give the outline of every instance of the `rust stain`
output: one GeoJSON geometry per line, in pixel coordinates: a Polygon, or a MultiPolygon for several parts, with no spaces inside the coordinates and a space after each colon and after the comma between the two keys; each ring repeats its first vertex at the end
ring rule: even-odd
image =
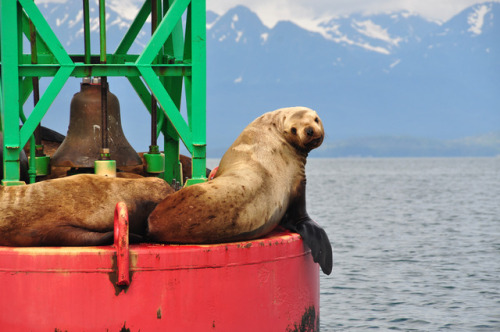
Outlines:
{"type": "Polygon", "coordinates": [[[162,315],[161,306],[160,306],[157,311],[157,319],[161,319],[162,317],[162,315]]]}
{"type": "Polygon", "coordinates": [[[124,322],[124,324],[120,331],[121,332],[130,332],[130,329],[128,328],[126,328],[126,322],[124,322]]]}
{"type": "Polygon", "coordinates": [[[319,332],[319,315],[316,315],[316,311],[314,306],[309,306],[311,307],[306,308],[304,313],[299,324],[295,323],[293,327],[289,326],[287,327],[286,332],[319,332]]]}

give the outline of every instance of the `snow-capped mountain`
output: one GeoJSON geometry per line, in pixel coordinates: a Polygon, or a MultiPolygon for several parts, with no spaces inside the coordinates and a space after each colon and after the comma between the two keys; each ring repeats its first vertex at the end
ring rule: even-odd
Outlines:
{"type": "MultiPolygon", "coordinates": [[[[500,127],[500,37],[500,3],[491,2],[472,6],[446,22],[433,22],[407,12],[400,12],[367,16],[354,14],[349,16],[332,18],[319,23],[313,32],[306,30],[291,22],[280,22],[272,28],[266,27],[255,13],[239,5],[222,15],[207,11],[207,73],[208,151],[224,151],[248,122],[263,112],[285,106],[304,105],[317,109],[324,122],[327,133],[326,141],[379,135],[390,136],[400,135],[434,139],[455,139],[498,131],[500,127]]],[[[38,5],[64,45],[72,53],[83,53],[82,13],[80,7],[54,3],[38,5]]],[[[125,80],[112,81],[111,89],[120,99],[125,132],[134,146],[143,151],[148,145],[149,120],[140,103],[125,80]]],[[[110,8],[107,13],[108,53],[113,52],[130,24],[132,15],[110,8]]],[[[66,95],[58,98],[48,116],[47,124],[63,132],[67,129],[67,122],[61,125],[61,118],[65,117],[72,94],[78,91],[78,81],[64,90],[66,95]]],[[[93,35],[92,53],[99,54],[97,12],[95,8],[91,11],[93,35]]],[[[149,40],[149,27],[145,27],[132,52],[139,52],[149,40]]]]}

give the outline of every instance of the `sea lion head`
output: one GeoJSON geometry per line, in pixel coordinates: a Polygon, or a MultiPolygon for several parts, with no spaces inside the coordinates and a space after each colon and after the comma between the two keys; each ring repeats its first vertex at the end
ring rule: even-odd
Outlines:
{"type": "Polygon", "coordinates": [[[321,120],[314,110],[304,107],[295,107],[293,108],[285,109],[283,116],[283,133],[286,140],[288,142],[298,150],[302,152],[306,153],[318,147],[322,144],[324,137],[324,128],[321,120]]]}

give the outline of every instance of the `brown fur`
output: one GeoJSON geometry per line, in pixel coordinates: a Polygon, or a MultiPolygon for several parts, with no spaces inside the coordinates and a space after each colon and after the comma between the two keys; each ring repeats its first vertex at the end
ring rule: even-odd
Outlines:
{"type": "Polygon", "coordinates": [[[0,245],[13,246],[40,246],[51,245],[59,246],[68,245],[72,246],[102,244],[112,238],[114,209],[117,202],[123,201],[127,204],[129,217],[130,233],[145,234],[147,217],[159,201],[174,191],[163,179],[153,178],[127,179],[111,178],[88,174],[83,174],[63,178],[44,181],[26,186],[0,187],[0,245]]]}
{"type": "Polygon", "coordinates": [[[300,195],[305,179],[305,165],[308,152],[322,143],[324,131],[321,121],[314,111],[304,107],[283,108],[263,115],[247,126],[222,158],[216,177],[210,181],[185,188],[169,196],[159,204],[151,214],[148,220],[149,237],[153,240],[163,242],[188,243],[210,243],[257,238],[272,230],[283,218],[295,196],[300,195]]]}

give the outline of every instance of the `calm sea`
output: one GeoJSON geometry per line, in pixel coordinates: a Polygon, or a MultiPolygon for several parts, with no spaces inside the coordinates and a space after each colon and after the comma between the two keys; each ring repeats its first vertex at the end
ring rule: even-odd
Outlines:
{"type": "Polygon", "coordinates": [[[309,215],[326,229],[334,248],[334,267],[331,276],[321,275],[321,331],[364,331],[373,329],[411,331],[500,331],[500,158],[336,159],[319,159],[309,158],[307,166],[307,203],[309,215]]]}
{"type": "Polygon", "coordinates": [[[332,276],[321,275],[321,331],[362,331],[370,329],[416,331],[500,331],[500,158],[386,159],[311,159],[307,163],[307,202],[309,215],[326,228],[334,248],[334,266],[332,276]]]}

